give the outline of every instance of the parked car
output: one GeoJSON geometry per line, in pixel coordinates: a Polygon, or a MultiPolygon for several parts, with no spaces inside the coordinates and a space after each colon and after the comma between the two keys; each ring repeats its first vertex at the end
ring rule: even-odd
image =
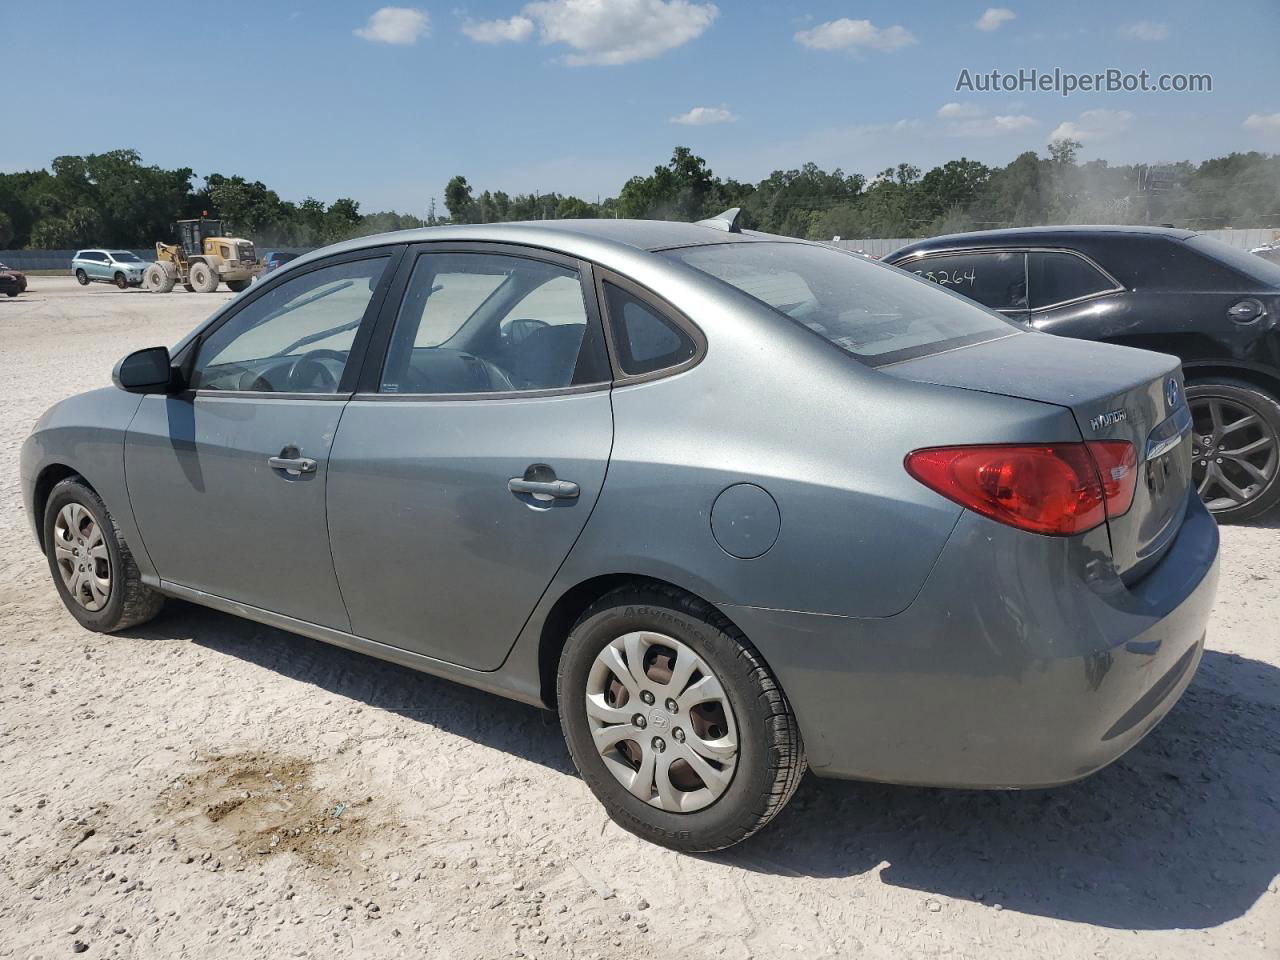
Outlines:
{"type": "Polygon", "coordinates": [[[884,260],[974,299],[1025,326],[1050,333],[1162,351],[1180,357],[1187,377],[1187,395],[1194,421],[1193,482],[1213,513],[1223,522],[1256,518],[1280,501],[1280,267],[1245,251],[1189,231],[1156,228],[1103,226],[1099,227],[1052,227],[988,231],[939,237],[912,244],[887,256],[884,260]]]}
{"type": "Polygon", "coordinates": [[[10,297],[15,297],[27,289],[27,280],[25,274],[17,270],[12,269],[0,262],[0,292],[10,297]]]}
{"type": "Polygon", "coordinates": [[[72,273],[81,285],[87,285],[92,282],[114,283],[121,290],[142,285],[144,273],[149,264],[130,251],[97,249],[78,251],[72,261],[72,273]]]}
{"type": "Polygon", "coordinates": [[[283,251],[268,251],[263,259],[263,271],[254,277],[256,283],[268,274],[289,262],[298,258],[299,254],[283,251]]]}
{"type": "Polygon", "coordinates": [[[226,304],[178,345],[135,351],[116,365],[113,387],[75,396],[47,411],[21,450],[21,490],[56,589],[72,615],[89,630],[119,631],[149,619],[174,596],[558,711],[570,752],[585,781],[623,828],[676,849],[705,852],[735,843],[765,825],[791,797],[807,764],[820,776],[981,788],[1047,786],[1080,779],[1125,753],[1171,708],[1196,672],[1217,577],[1218,528],[1190,486],[1190,421],[1177,360],[1167,355],[1037,334],[901,271],[816,244],[737,232],[730,215],[705,224],[601,220],[445,227],[358,239],[311,253],[226,304]]]}
{"type": "Polygon", "coordinates": [[[1280,242],[1273,242],[1252,248],[1250,252],[1280,266],[1280,242]]]}

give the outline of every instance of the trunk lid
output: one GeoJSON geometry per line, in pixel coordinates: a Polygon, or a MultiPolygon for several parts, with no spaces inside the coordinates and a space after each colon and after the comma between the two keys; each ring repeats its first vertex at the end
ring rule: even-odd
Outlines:
{"type": "Polygon", "coordinates": [[[1191,482],[1191,419],[1183,391],[1179,358],[1149,351],[1035,333],[1020,333],[1001,339],[876,368],[881,372],[902,378],[1054,404],[1071,409],[1084,441],[1123,440],[1132,443],[1139,467],[1133,503],[1124,515],[1108,519],[1114,564],[1127,581],[1136,579],[1158,560],[1181,526],[1191,482]]]}

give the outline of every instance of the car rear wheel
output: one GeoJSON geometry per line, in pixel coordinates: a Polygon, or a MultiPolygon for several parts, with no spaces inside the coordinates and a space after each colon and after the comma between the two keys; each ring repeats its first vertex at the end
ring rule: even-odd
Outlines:
{"type": "Polygon", "coordinates": [[[93,490],[77,478],[68,478],[54,487],[47,502],[43,520],[44,540],[48,562],[58,592],[69,612],[86,628],[99,632],[113,632],[145,622],[158,614],[163,604],[163,596],[142,582],[136,564],[128,547],[102,501],[93,490]]]}
{"type": "Polygon", "coordinates": [[[687,852],[708,852],[733,845],[761,829],[786,805],[804,773],[806,762],[798,726],[785,695],[746,637],[709,604],[672,589],[626,586],[599,599],[576,622],[561,656],[557,680],[558,707],[565,737],[579,773],[613,819],[624,829],[664,846],[687,852]]]}
{"type": "Polygon", "coordinates": [[[128,288],[128,282],[126,277],[123,273],[117,272],[113,279],[115,284],[119,289],[124,290],[128,288]]]}
{"type": "Polygon", "coordinates": [[[1224,379],[1212,381],[1198,381],[1188,384],[1186,393],[1193,420],[1192,478],[1202,499],[1220,522],[1244,521],[1260,516],[1280,502],[1280,407],[1274,396],[1248,382],[1224,379]]]}
{"type": "Polygon", "coordinates": [[[86,273],[83,269],[77,269],[75,272],[75,277],[80,285],[88,285],[90,281],[86,273]]]}

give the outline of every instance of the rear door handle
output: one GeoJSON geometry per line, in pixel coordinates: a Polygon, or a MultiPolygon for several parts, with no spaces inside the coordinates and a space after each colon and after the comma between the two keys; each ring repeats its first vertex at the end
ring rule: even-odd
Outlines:
{"type": "MultiPolygon", "coordinates": [[[[293,476],[298,476],[315,473],[318,466],[317,461],[310,458],[295,456],[272,456],[267,461],[270,468],[284,471],[293,476]]],[[[282,451],[282,454],[289,452],[296,453],[296,449],[291,451],[282,451]]]]}
{"type": "Polygon", "coordinates": [[[511,478],[508,483],[508,488],[512,493],[525,494],[554,499],[573,499],[578,497],[580,493],[579,484],[564,480],[539,481],[520,478],[511,478]]]}

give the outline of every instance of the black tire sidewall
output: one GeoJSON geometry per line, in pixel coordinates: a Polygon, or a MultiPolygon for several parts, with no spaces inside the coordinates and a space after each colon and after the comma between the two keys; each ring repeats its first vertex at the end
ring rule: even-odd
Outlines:
{"type": "Polygon", "coordinates": [[[79,268],[75,273],[77,281],[80,285],[88,285],[89,279],[86,272],[79,268]]]}
{"type": "Polygon", "coordinates": [[[558,679],[558,707],[565,738],[580,774],[618,825],[648,840],[685,850],[713,850],[735,842],[763,816],[774,777],[766,758],[770,737],[767,715],[760,707],[751,668],[739,655],[739,643],[712,624],[646,595],[637,594],[633,602],[622,600],[588,616],[575,627],[564,648],[558,679]],[[633,796],[612,774],[594,746],[584,709],[587,676],[599,651],[616,638],[639,629],[671,635],[690,647],[711,667],[725,691],[737,726],[739,749],[734,775],[727,790],[709,807],[690,813],[669,813],[633,796]]]}
{"type": "MultiPolygon", "coordinates": [[[[1219,397],[1246,405],[1261,417],[1276,440],[1280,444],[1280,404],[1274,396],[1263,389],[1247,382],[1227,379],[1190,381],[1186,386],[1185,391],[1188,402],[1207,397],[1219,397]]],[[[1280,470],[1276,471],[1265,490],[1241,506],[1213,512],[1214,518],[1223,523],[1248,521],[1269,512],[1280,502],[1280,470]]]]}
{"type": "Polygon", "coordinates": [[[69,612],[87,629],[107,633],[118,625],[123,617],[126,595],[126,567],[113,522],[102,501],[87,485],[75,480],[64,480],[55,486],[46,504],[42,527],[47,561],[58,593],[69,612]],[[72,502],[78,503],[90,512],[102,531],[109,556],[111,579],[108,601],[100,611],[88,611],[72,598],[63,580],[55,558],[53,529],[58,513],[63,507],[72,502]]]}

